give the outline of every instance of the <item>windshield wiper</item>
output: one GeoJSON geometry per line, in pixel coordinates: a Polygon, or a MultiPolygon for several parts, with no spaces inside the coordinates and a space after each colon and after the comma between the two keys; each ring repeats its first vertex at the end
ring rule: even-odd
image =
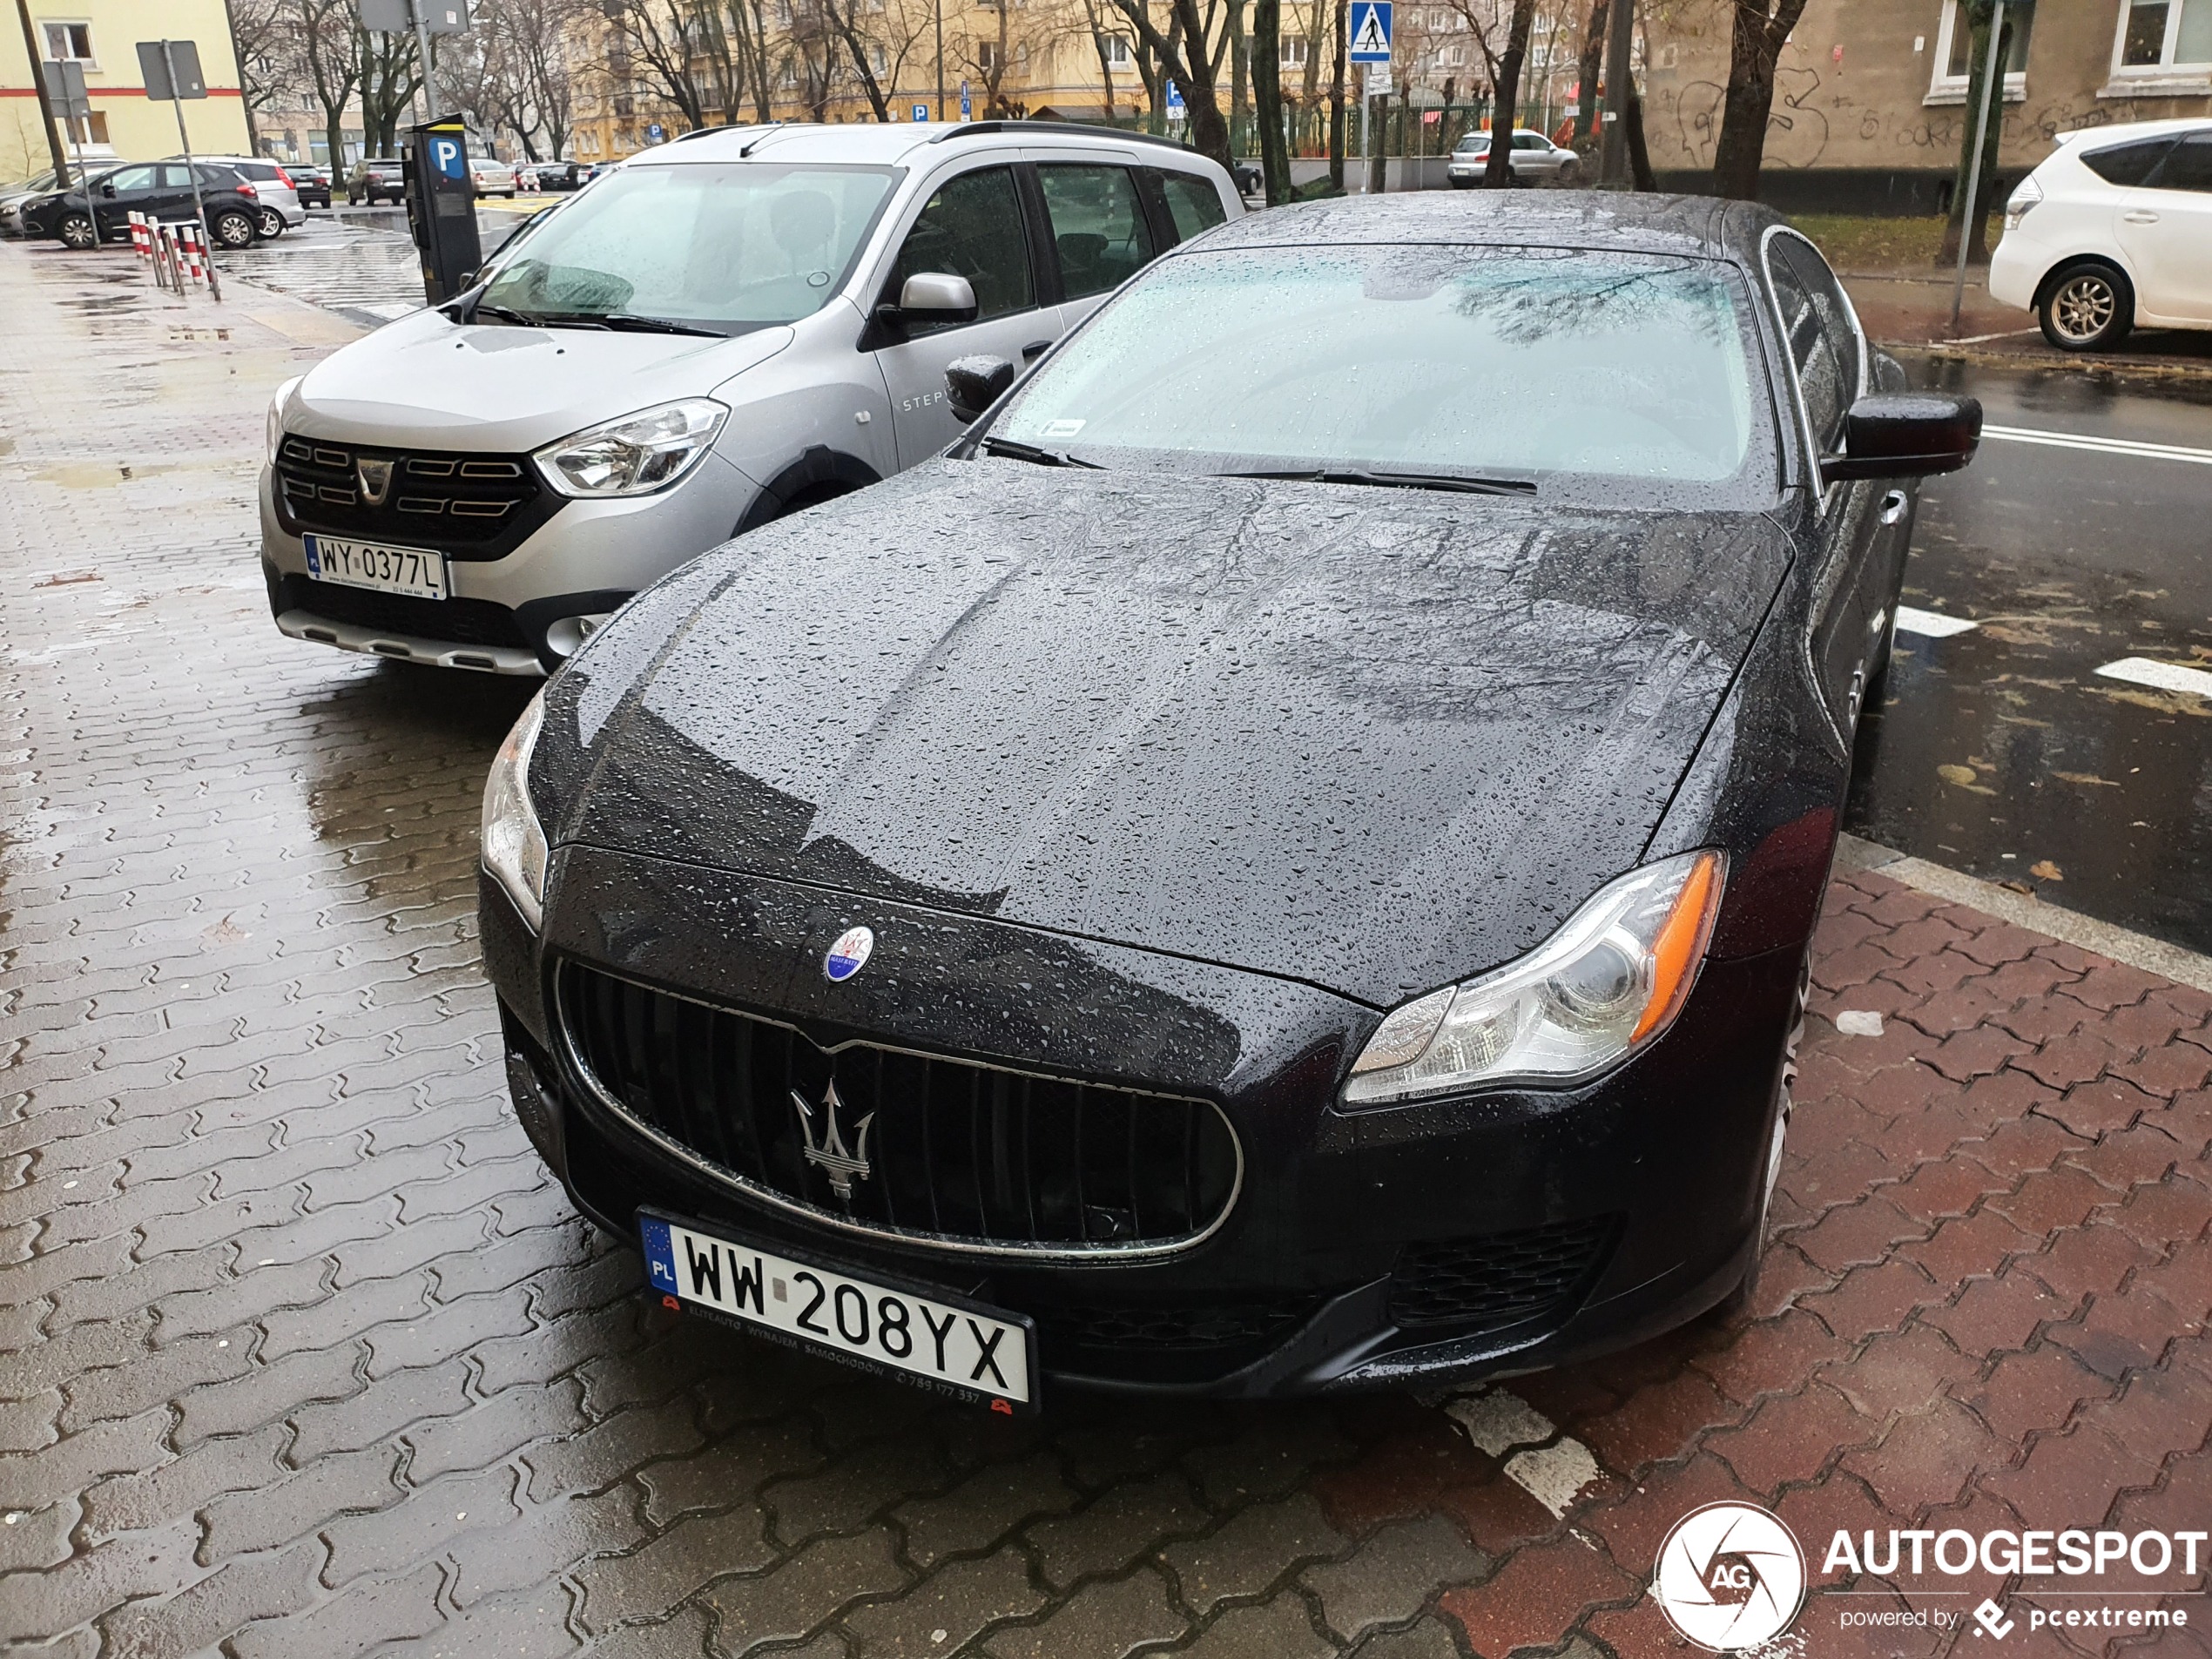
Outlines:
{"type": "Polygon", "coordinates": [[[1098,463],[1082,460],[1065,454],[1000,437],[990,436],[983,439],[980,446],[985,453],[1047,466],[1100,469],[1098,463]]]}
{"type": "Polygon", "coordinates": [[[610,329],[634,332],[644,332],[717,338],[724,337],[721,331],[665,319],[625,314],[607,314],[594,320],[610,329]]]}
{"type": "Polygon", "coordinates": [[[505,307],[487,304],[480,300],[469,308],[468,320],[474,321],[477,317],[489,316],[503,321],[523,326],[532,327],[540,326],[540,320],[505,307]]]}
{"type": "Polygon", "coordinates": [[[1537,494],[1537,486],[1529,481],[1484,478],[1440,473],[1332,468],[1233,471],[1216,475],[1255,479],[1317,482],[1388,488],[1419,489],[1490,495],[1524,496],[1537,494]]]}

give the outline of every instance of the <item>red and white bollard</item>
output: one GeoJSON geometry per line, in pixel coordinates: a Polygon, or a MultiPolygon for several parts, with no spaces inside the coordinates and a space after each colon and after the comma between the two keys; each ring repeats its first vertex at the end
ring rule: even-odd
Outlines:
{"type": "Polygon", "coordinates": [[[199,227],[195,222],[186,222],[180,228],[186,273],[196,281],[205,281],[206,274],[205,251],[199,227]]]}
{"type": "Polygon", "coordinates": [[[134,253],[143,260],[150,257],[151,251],[146,236],[144,213],[133,209],[127,215],[134,253]]]}

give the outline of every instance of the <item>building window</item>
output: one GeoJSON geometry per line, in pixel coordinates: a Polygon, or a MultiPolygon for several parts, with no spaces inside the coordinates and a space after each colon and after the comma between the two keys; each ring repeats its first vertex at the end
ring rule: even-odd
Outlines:
{"type": "Polygon", "coordinates": [[[2212,71],[2212,0],[2131,0],[2121,8],[2114,68],[2114,78],[2162,72],[2212,71]]]}
{"type": "MultiPolygon", "coordinates": [[[[1930,89],[1925,103],[1964,103],[1971,88],[1973,30],[1955,0],[1942,0],[1930,89]]],[[[2026,98],[2026,75],[2033,12],[2007,9],[2006,18],[2010,38],[2002,91],[2006,101],[2018,101],[2026,98]]]]}
{"type": "Polygon", "coordinates": [[[46,22],[43,25],[47,60],[51,61],[78,61],[91,65],[94,61],[88,22],[46,22]]]}
{"type": "Polygon", "coordinates": [[[992,73],[998,64],[998,51],[996,43],[988,39],[978,43],[976,61],[979,69],[985,76],[992,73]]]}
{"type": "Polygon", "coordinates": [[[1129,42],[1124,37],[1114,36],[1106,37],[1104,43],[1105,58],[1109,69],[1118,71],[1129,69],[1132,61],[1129,42]]]}
{"type": "Polygon", "coordinates": [[[108,118],[105,112],[94,111],[86,118],[73,118],[64,122],[64,130],[71,139],[78,144],[105,146],[110,144],[108,118]]]}
{"type": "Polygon", "coordinates": [[[880,76],[887,72],[888,65],[887,54],[885,47],[879,44],[871,44],[868,49],[868,57],[872,73],[880,76]]]}
{"type": "Polygon", "coordinates": [[[1280,64],[1284,69],[1302,69],[1307,61],[1308,42],[1304,37],[1286,34],[1280,40],[1280,64]]]}

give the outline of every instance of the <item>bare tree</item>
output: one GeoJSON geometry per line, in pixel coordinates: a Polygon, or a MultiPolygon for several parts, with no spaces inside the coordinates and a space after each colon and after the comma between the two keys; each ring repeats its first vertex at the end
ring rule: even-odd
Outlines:
{"type": "Polygon", "coordinates": [[[1253,100],[1266,200],[1271,206],[1290,200],[1291,192],[1288,154],[1284,127],[1284,107],[1280,80],[1280,0],[1254,0],[1253,26],[1250,39],[1253,100]]]}
{"type": "Polygon", "coordinates": [[[368,33],[360,30],[354,8],[341,2],[327,10],[327,21],[342,29],[349,26],[355,37],[366,153],[381,156],[398,154],[396,130],[421,85],[415,38],[411,33],[368,33]]]}
{"type": "Polygon", "coordinates": [[[1163,30],[1152,20],[1149,0],[1114,0],[1115,4],[1159,60],[1163,73],[1179,86],[1187,109],[1193,146],[1226,167],[1231,164],[1229,130],[1217,96],[1221,70],[1235,35],[1238,0],[1167,0],[1169,27],[1163,30]]]}
{"type": "Polygon", "coordinates": [[[1467,24],[1483,57],[1492,87],[1491,139],[1483,179],[1485,188],[1510,188],[1513,183],[1510,160],[1512,135],[1519,112],[1521,77],[1534,24],[1536,0],[1511,0],[1510,10],[1502,20],[1500,16],[1501,0],[1454,0],[1454,8],[1467,24]]]}
{"type": "Polygon", "coordinates": [[[1730,72],[1714,160],[1714,192],[1727,199],[1756,199],[1775,86],[1775,69],[1781,51],[1803,13],[1807,0],[1731,0],[1733,13],[1730,72]]]}
{"type": "Polygon", "coordinates": [[[1987,262],[1986,221],[1996,178],[2004,116],[2000,81],[1995,96],[1983,96],[1993,75],[2001,75],[2011,58],[2020,8],[2009,8],[2000,38],[1996,37],[1993,0],[1961,0],[1959,20],[1971,30],[1966,118],[1962,124],[1960,152],[1955,171],[1951,204],[1939,258],[1946,265],[1956,262],[1962,237],[1966,242],[1970,261],[1987,262]],[[1982,171],[1974,177],[1977,118],[1986,101],[1988,122],[1981,146],[1982,171]]]}

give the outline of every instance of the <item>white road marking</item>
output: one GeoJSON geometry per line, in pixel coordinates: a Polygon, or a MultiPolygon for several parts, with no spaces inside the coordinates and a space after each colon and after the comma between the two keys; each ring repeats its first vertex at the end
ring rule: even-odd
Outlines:
{"type": "Polygon", "coordinates": [[[1593,1455],[1583,1444],[1562,1435],[1554,1445],[1541,1445],[1557,1433],[1556,1426],[1515,1395],[1502,1389],[1458,1395],[1445,1403],[1445,1411],[1466,1430],[1475,1447],[1494,1457],[1501,1457],[1516,1447],[1523,1447],[1504,1460],[1504,1473],[1555,1516],[1562,1516],[1578,1495],[1600,1473],[1593,1455]]]}
{"type": "Polygon", "coordinates": [[[1552,1447],[1518,1453],[1505,1466],[1505,1474],[1525,1489],[1556,1517],[1563,1516],[1582,1490],[1598,1478],[1599,1470],[1590,1452],[1580,1442],[1568,1436],[1552,1447]]]}
{"type": "Polygon", "coordinates": [[[1897,611],[1896,626],[1901,631],[1939,638],[1950,637],[1976,629],[1979,624],[1974,621],[1901,604],[1897,611]]]}
{"type": "Polygon", "coordinates": [[[2212,465],[2212,448],[2148,442],[2033,428],[1985,424],[1982,437],[2004,442],[2063,448],[2144,459],[2159,459],[2212,465]]]}
{"type": "Polygon", "coordinates": [[[2193,693],[2212,698],[2212,671],[2141,658],[2127,658],[2101,666],[2094,671],[2100,676],[2167,691],[2193,693]]]}

